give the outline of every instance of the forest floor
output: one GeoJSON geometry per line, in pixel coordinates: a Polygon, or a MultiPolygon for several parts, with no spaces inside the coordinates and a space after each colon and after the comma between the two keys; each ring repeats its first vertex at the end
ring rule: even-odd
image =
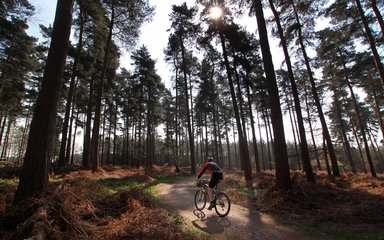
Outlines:
{"type": "Polygon", "coordinates": [[[27,199],[14,206],[11,205],[18,182],[20,167],[0,163],[0,239],[161,239],[292,239],[313,240],[317,239],[354,240],[384,240],[384,176],[374,179],[365,174],[344,175],[338,178],[330,178],[324,173],[316,173],[317,184],[307,184],[302,172],[292,172],[293,187],[286,191],[279,191],[274,188],[274,176],[272,171],[254,175],[254,188],[246,188],[241,171],[233,170],[225,172],[224,181],[218,186],[230,196],[232,203],[230,214],[224,218],[218,217],[214,211],[198,211],[194,208],[195,176],[191,176],[186,168],[177,174],[173,168],[154,166],[150,172],[139,169],[128,169],[117,167],[106,167],[94,172],[75,166],[57,169],[51,174],[48,188],[36,197],[27,199]]]}

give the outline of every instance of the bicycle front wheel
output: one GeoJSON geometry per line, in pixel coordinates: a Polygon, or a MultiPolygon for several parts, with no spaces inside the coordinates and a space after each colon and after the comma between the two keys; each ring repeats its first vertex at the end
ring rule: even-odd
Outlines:
{"type": "Polygon", "coordinates": [[[200,189],[196,192],[195,197],[195,205],[197,209],[201,211],[202,210],[203,210],[206,204],[206,194],[201,190],[203,189],[200,189]]]}
{"type": "Polygon", "coordinates": [[[217,214],[221,217],[225,217],[229,213],[231,206],[230,200],[228,196],[224,193],[220,192],[216,194],[216,200],[215,209],[217,214]]]}

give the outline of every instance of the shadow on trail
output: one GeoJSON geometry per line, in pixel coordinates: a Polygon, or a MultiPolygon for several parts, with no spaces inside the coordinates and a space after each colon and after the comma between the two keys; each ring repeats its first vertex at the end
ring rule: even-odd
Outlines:
{"type": "Polygon", "coordinates": [[[220,234],[225,232],[226,228],[228,228],[232,225],[229,219],[216,216],[209,216],[207,217],[205,213],[199,210],[195,209],[193,213],[198,219],[192,221],[192,225],[198,229],[202,231],[206,232],[210,234],[220,234]]]}

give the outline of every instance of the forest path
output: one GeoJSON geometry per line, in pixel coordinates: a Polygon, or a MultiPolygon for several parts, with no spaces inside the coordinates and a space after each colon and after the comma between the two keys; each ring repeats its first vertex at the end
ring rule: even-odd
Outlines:
{"type": "Polygon", "coordinates": [[[196,210],[194,203],[194,196],[196,191],[195,184],[195,177],[189,177],[171,184],[162,183],[158,185],[156,192],[157,196],[161,199],[164,207],[172,212],[178,212],[183,218],[187,225],[197,228],[207,233],[213,238],[222,240],[227,239],[246,240],[250,239],[255,240],[324,240],[325,238],[310,236],[304,234],[296,231],[288,227],[280,225],[274,221],[272,217],[254,210],[249,209],[232,203],[230,213],[224,218],[218,216],[213,208],[212,212],[205,208],[203,211],[196,210]]]}

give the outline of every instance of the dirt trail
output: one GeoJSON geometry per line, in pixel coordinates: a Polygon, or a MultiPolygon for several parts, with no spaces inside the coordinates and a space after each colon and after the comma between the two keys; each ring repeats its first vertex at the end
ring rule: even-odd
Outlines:
{"type": "Polygon", "coordinates": [[[194,207],[194,196],[196,188],[192,187],[195,182],[194,176],[172,184],[159,184],[157,190],[157,194],[161,199],[167,209],[173,212],[178,212],[183,218],[187,224],[208,233],[215,239],[229,239],[244,240],[248,239],[257,240],[326,240],[324,238],[308,236],[287,227],[278,224],[269,216],[256,211],[252,211],[236,204],[232,204],[230,212],[227,217],[223,218],[217,216],[215,210],[210,211],[206,209],[199,211],[194,207]]]}

